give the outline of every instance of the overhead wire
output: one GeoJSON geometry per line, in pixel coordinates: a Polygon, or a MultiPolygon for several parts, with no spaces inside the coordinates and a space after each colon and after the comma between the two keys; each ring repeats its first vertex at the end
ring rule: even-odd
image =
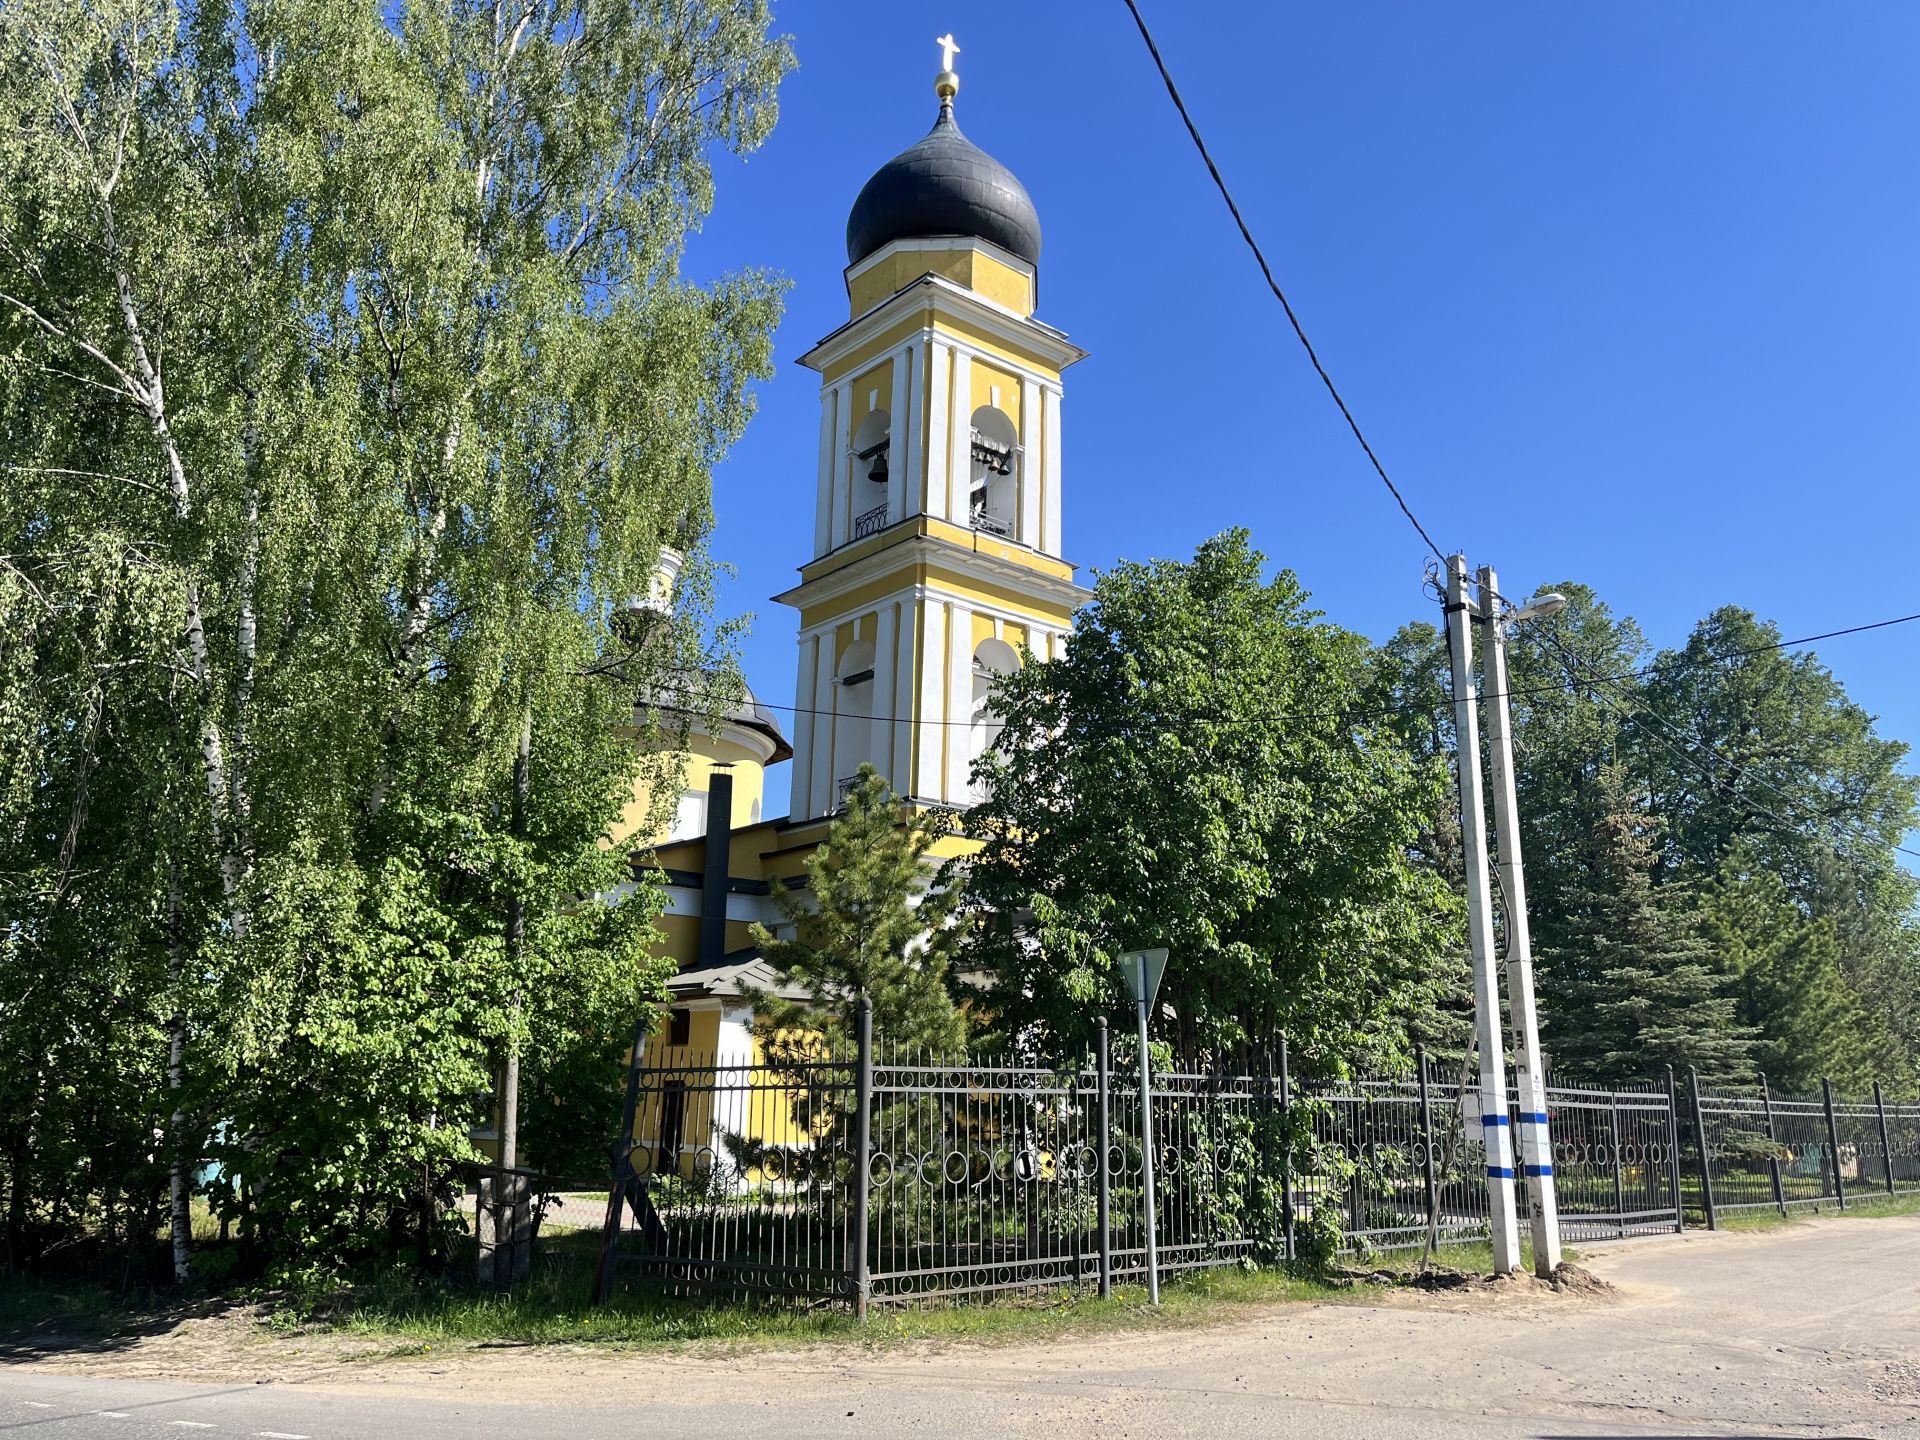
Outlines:
{"type": "MultiPolygon", "coordinates": [[[[1422,713],[1444,715],[1452,711],[1455,702],[1449,699],[1430,703],[1410,702],[1343,710],[1299,710],[1238,717],[1195,712],[1162,716],[1168,721],[1194,721],[1230,725],[1274,725],[1297,721],[1340,720],[1355,722],[1400,714],[1422,713]]],[[[1695,661],[1668,662],[1667,669],[1697,669],[1763,654],[1920,621],[1920,612],[1908,615],[1706,655],[1695,661]]],[[[1589,687],[1596,681],[1607,683],[1645,679],[1664,663],[1658,660],[1628,670],[1596,674],[1584,680],[1569,675],[1568,680],[1513,686],[1504,691],[1479,691],[1480,699],[1525,698],[1546,694],[1562,694],[1589,687]]],[[[972,727],[970,719],[940,719],[870,716],[870,723],[972,727]]],[[[759,707],[794,715],[847,717],[844,711],[781,704],[755,698],[759,707]]]]}
{"type": "Polygon", "coordinates": [[[1318,354],[1232,194],[1187,107],[1135,0],[1124,0],[1180,118],[1274,297],[1278,300],[1293,331],[1316,372],[1374,470],[1406,518],[1435,557],[1444,562],[1446,556],[1414,512],[1378,456],[1318,354]]]}
{"type": "MultiPolygon", "coordinates": [[[[1717,789],[1719,783],[1702,762],[1702,757],[1729,768],[1731,764],[1700,736],[1683,734],[1660,718],[1638,707],[1628,708],[1605,693],[1601,687],[1615,684],[1604,676],[1589,676],[1582,686],[1599,702],[1690,766],[1717,789]],[[1668,739],[1650,732],[1649,726],[1657,727],[1668,739]]],[[[1841,836],[1868,843],[1874,847],[1887,846],[1910,857],[1920,859],[1920,852],[1857,827],[1849,829],[1839,815],[1814,816],[1798,823],[1756,803],[1750,795],[1742,795],[1731,785],[1728,792],[1755,817],[1769,821],[1787,832],[1802,830],[1809,824],[1832,827],[1841,836]]],[[[1556,637],[1543,633],[1543,642],[1556,653],[1571,679],[1580,681],[1580,659],[1556,637]]],[[[1796,801],[1762,776],[1750,776],[1754,783],[1770,791],[1791,806],[1796,801]]],[[[1879,626],[1862,626],[1852,632],[1879,626]]]]}

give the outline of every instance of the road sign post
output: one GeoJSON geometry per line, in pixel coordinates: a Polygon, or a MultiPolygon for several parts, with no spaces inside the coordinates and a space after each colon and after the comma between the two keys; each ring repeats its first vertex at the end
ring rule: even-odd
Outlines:
{"type": "Polygon", "coordinates": [[[1120,958],[1120,971],[1136,1003],[1141,1126],[1145,1256],[1150,1304],[1159,1305],[1159,1288],[1155,1175],[1148,1038],[1148,1016],[1167,964],[1168,952],[1165,947],[1124,953],[1120,958]]]}

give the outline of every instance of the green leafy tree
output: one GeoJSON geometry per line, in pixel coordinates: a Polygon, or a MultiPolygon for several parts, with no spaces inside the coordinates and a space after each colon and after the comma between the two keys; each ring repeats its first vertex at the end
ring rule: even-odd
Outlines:
{"type": "Polygon", "coordinates": [[[966,1015],[953,994],[952,960],[963,934],[956,892],[934,885],[930,850],[949,830],[939,813],[915,813],[870,765],[863,765],[824,841],[806,858],[804,888],[776,887],[773,898],[793,933],[785,939],[756,924],[754,942],[786,986],[805,993],[798,1000],[764,992],[753,994],[757,1024],[765,1040],[778,1047],[788,1037],[835,1036],[844,1044],[854,1033],[854,1001],[863,996],[871,1002],[875,1042],[914,1047],[945,1057],[959,1053],[966,1043],[966,1015]]]}
{"type": "Polygon", "coordinates": [[[184,1232],[186,1189],[211,1144],[245,1181],[225,1201],[261,1263],[328,1266],[433,1244],[493,1072],[527,1055],[545,1116],[557,1085],[594,1113],[604,1089],[569,1080],[621,1044],[636,1008],[659,996],[652,886],[607,904],[631,877],[606,839],[637,784],[670,794],[676,736],[633,724],[632,693],[705,659],[711,642],[697,602],[624,662],[625,692],[590,674],[625,647],[608,622],[645,584],[663,544],[690,551],[687,585],[704,593],[711,469],[745,425],[779,308],[779,283],[753,272],[696,285],[679,273],[685,237],[713,205],[715,159],[763,140],[791,54],[759,3],[371,6],[343,0],[248,6],[201,0],[29,0],[0,12],[0,56],[15,122],[0,139],[0,759],[1,968],[31,1002],[0,1010],[8,1060],[68,1033],[119,1058],[65,1072],[0,1063],[11,1237],[81,1227],[165,1191],[184,1232]]]}
{"type": "Polygon", "coordinates": [[[1434,817],[1447,783],[1438,761],[1419,759],[1377,715],[1370,648],[1361,637],[1322,622],[1291,572],[1263,578],[1265,561],[1240,530],[1205,543],[1191,562],[1124,563],[1101,576],[1059,659],[1028,662],[1000,685],[993,703],[1003,730],[975,772],[987,795],[966,820],[982,851],[952,869],[974,907],[1002,920],[975,927],[966,968],[989,975],[1005,1032],[1069,1046],[1086,1040],[1093,1017],[1122,999],[1115,957],[1133,946],[1166,945],[1172,954],[1162,992],[1188,1044],[1269,1046],[1284,1029],[1303,1069],[1394,1058],[1404,1050],[1408,1017],[1430,1008],[1438,961],[1460,943],[1459,907],[1445,882],[1409,854],[1434,817]]]}
{"type": "Polygon", "coordinates": [[[1544,1014],[1547,1048],[1556,1063],[1572,1073],[1604,1080],[1646,1078],[1667,1065],[1697,1067],[1703,1081],[1731,1084],[1751,1080],[1753,1032],[1739,1022],[1736,998],[1727,976],[1718,969],[1691,895],[1679,884],[1656,885],[1657,831],[1643,797],[1632,789],[1618,762],[1601,767],[1597,785],[1602,810],[1585,847],[1588,881],[1571,896],[1558,951],[1547,954],[1559,984],[1562,1003],[1544,1014]]]}

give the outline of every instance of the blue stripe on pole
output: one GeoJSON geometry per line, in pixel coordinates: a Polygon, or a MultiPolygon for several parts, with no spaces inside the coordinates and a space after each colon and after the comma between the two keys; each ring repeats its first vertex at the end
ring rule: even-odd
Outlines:
{"type": "Polygon", "coordinates": [[[1482,1123],[1486,1126],[1498,1126],[1511,1124],[1509,1116],[1503,1113],[1497,1114],[1483,1114],[1482,1123]]]}
{"type": "Polygon", "coordinates": [[[1522,1123],[1545,1125],[1549,1123],[1547,1114],[1538,1112],[1522,1113],[1519,1118],[1522,1123]]]}
{"type": "Polygon", "coordinates": [[[1489,1165],[1487,1169],[1488,1178],[1513,1179],[1515,1172],[1511,1167],[1493,1166],[1489,1165]]]}
{"type": "Polygon", "coordinates": [[[1530,1177],[1551,1177],[1553,1173],[1551,1165],[1529,1165],[1523,1167],[1525,1174],[1530,1177]]]}

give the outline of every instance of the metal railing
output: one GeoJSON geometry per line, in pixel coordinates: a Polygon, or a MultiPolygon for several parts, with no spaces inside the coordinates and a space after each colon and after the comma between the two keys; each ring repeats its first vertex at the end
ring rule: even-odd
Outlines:
{"type": "Polygon", "coordinates": [[[858,540],[879,532],[886,526],[889,512],[889,504],[883,503],[855,517],[853,523],[853,539],[858,540]]]}
{"type": "Polygon", "coordinates": [[[985,510],[975,510],[970,514],[970,527],[979,532],[1010,539],[1015,531],[1012,522],[996,516],[985,510]]]}
{"type": "MultiPolygon", "coordinates": [[[[1094,1051],[1052,1065],[1031,1057],[954,1059],[859,1039],[733,1059],[677,1052],[639,1067],[631,1174],[610,1198],[609,1259],[678,1291],[871,1305],[942,1301],[1146,1277],[1145,1152],[1150,1144],[1156,1178],[1154,1216],[1160,1274],[1291,1258],[1309,1245],[1362,1255],[1485,1240],[1489,1196],[1475,1073],[1419,1058],[1411,1073],[1291,1088],[1285,1058],[1185,1059],[1152,1067],[1152,1136],[1145,1136],[1132,1041],[1109,1043],[1102,1025],[1094,1051]]],[[[1868,1191],[1920,1191],[1920,1103],[1711,1092],[1669,1075],[1656,1082],[1602,1085],[1546,1081],[1561,1232],[1570,1241],[1673,1232],[1718,1210],[1842,1201],[1868,1191]]]]}
{"type": "Polygon", "coordinates": [[[1920,1192],[1920,1103],[1888,1100],[1877,1082],[1868,1096],[1836,1097],[1830,1082],[1822,1081],[1819,1095],[1777,1094],[1763,1077],[1755,1092],[1741,1093],[1709,1089],[1688,1077],[1694,1112],[1686,1152],[1687,1207],[1713,1225],[1722,1212],[1769,1209],[1785,1214],[1796,1206],[1835,1205],[1838,1209],[1871,1197],[1920,1192]]]}

